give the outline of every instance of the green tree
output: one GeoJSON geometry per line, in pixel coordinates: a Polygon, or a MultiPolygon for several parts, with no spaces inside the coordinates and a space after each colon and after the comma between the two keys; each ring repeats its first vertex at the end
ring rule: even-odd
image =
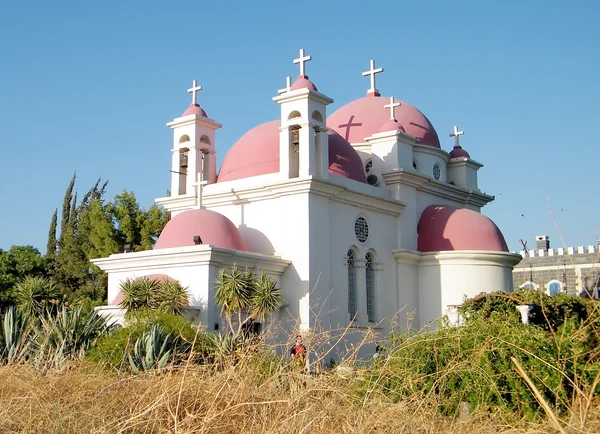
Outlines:
{"type": "Polygon", "coordinates": [[[9,250],[5,251],[0,249],[0,306],[4,307],[14,303],[14,287],[23,277],[30,276],[42,276],[46,275],[46,263],[38,250],[31,246],[12,246],[9,250]]]}
{"type": "Polygon", "coordinates": [[[215,282],[215,301],[220,307],[229,328],[235,339],[243,333],[245,325],[251,323],[256,319],[263,320],[266,314],[276,311],[284,302],[281,291],[277,286],[275,281],[262,272],[258,277],[248,269],[242,271],[234,264],[231,269],[221,268],[218,278],[215,282]]]}
{"type": "Polygon", "coordinates": [[[46,252],[46,257],[50,258],[54,258],[56,254],[57,242],[56,233],[57,235],[57,208],[55,210],[52,217],[48,235],[48,238],[46,252]]]}
{"type": "Polygon", "coordinates": [[[69,227],[71,207],[72,205],[72,195],[75,183],[76,177],[76,173],[74,173],[72,179],[68,185],[64,196],[62,208],[61,226],[60,241],[62,243],[66,234],[67,228],[69,227]]]}

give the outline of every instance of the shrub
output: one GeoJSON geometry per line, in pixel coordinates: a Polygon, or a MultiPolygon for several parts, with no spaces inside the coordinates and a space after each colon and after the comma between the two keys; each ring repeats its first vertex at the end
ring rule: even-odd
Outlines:
{"type": "Polygon", "coordinates": [[[91,361],[99,364],[104,367],[120,371],[128,369],[129,365],[127,355],[132,352],[136,343],[144,334],[149,332],[155,325],[159,326],[164,333],[172,336],[175,347],[173,353],[181,356],[173,362],[179,362],[189,354],[193,343],[193,353],[195,360],[201,362],[212,353],[213,346],[209,335],[195,328],[192,323],[181,316],[147,309],[134,312],[128,317],[125,326],[116,328],[113,332],[99,340],[95,348],[91,350],[88,357],[91,361]]]}

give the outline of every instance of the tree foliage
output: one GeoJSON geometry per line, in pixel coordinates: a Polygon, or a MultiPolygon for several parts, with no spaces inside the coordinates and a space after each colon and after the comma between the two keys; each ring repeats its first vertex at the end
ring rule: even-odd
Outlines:
{"type": "Polygon", "coordinates": [[[14,303],[15,299],[15,285],[25,276],[44,276],[47,271],[47,264],[38,250],[31,246],[14,246],[6,251],[0,250],[0,307],[5,307],[14,303]]]}

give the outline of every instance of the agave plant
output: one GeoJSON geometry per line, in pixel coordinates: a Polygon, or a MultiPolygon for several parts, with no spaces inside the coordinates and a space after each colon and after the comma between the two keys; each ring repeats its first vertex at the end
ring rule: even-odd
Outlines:
{"type": "Polygon", "coordinates": [[[15,286],[15,295],[17,308],[21,314],[25,315],[31,318],[37,317],[47,310],[54,310],[54,307],[58,306],[60,299],[60,291],[59,287],[47,278],[30,276],[27,276],[15,286]]]}
{"type": "Polygon", "coordinates": [[[35,330],[35,335],[33,340],[34,350],[34,364],[39,367],[43,366],[47,368],[60,367],[67,361],[82,358],[91,347],[103,336],[107,335],[110,329],[105,319],[94,310],[87,314],[83,312],[82,306],[74,308],[63,307],[56,316],[47,315],[43,316],[35,330]]]}
{"type": "Polygon", "coordinates": [[[160,282],[158,290],[156,293],[153,301],[157,309],[163,312],[174,314],[182,314],[189,303],[187,292],[187,288],[182,287],[180,283],[176,281],[164,279],[160,282]]]}
{"type": "Polygon", "coordinates": [[[29,322],[27,317],[19,314],[17,310],[11,305],[5,312],[2,322],[2,335],[0,335],[0,360],[4,363],[13,363],[21,361],[25,359],[30,346],[29,337],[30,333],[29,322]]]}
{"type": "Polygon", "coordinates": [[[155,324],[151,329],[136,340],[132,351],[128,356],[130,368],[136,374],[154,369],[163,369],[168,363],[175,350],[175,341],[170,334],[165,333],[159,325],[155,324]]]}

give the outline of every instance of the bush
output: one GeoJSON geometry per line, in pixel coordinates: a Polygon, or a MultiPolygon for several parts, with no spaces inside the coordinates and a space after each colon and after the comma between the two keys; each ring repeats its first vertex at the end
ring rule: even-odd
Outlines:
{"type": "Polygon", "coordinates": [[[488,409],[500,407],[517,414],[534,418],[543,411],[528,386],[517,372],[511,358],[515,358],[523,367],[547,403],[559,412],[567,410],[577,395],[582,398],[593,392],[591,388],[600,369],[598,342],[598,303],[566,295],[550,297],[535,291],[524,291],[511,294],[492,294],[466,301],[461,309],[465,321],[462,327],[442,327],[431,333],[394,336],[389,345],[389,359],[373,363],[369,385],[374,385],[395,400],[408,396],[424,395],[433,398],[442,413],[448,415],[456,412],[461,402],[468,402],[472,408],[488,409]],[[532,304],[536,314],[529,325],[522,324],[515,304],[532,304]]]}
{"type": "Polygon", "coordinates": [[[152,330],[153,326],[159,326],[164,333],[171,335],[173,342],[173,362],[179,362],[189,354],[194,342],[193,351],[196,361],[202,362],[212,351],[212,342],[208,334],[199,331],[187,320],[181,316],[147,309],[134,312],[128,317],[125,326],[116,328],[113,332],[99,341],[95,348],[90,351],[88,359],[107,368],[120,371],[129,369],[128,355],[132,352],[137,341],[152,330]]]}
{"type": "Polygon", "coordinates": [[[27,276],[15,286],[15,293],[16,305],[19,312],[31,318],[35,318],[44,313],[48,310],[53,311],[57,308],[60,302],[60,290],[58,286],[47,278],[30,276],[27,276]]]}

